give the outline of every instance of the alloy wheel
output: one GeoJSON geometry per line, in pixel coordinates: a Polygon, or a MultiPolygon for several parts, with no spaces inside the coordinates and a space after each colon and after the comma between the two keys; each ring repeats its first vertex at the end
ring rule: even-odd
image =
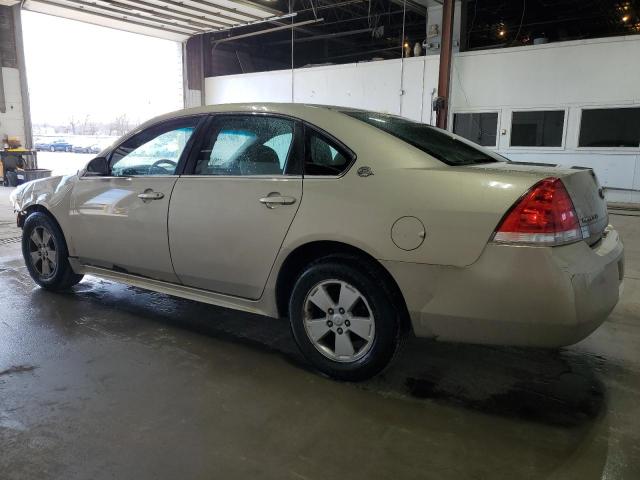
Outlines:
{"type": "Polygon", "coordinates": [[[45,227],[39,226],[33,230],[29,240],[29,250],[32,264],[42,279],[48,278],[54,275],[57,267],[57,250],[55,240],[52,235],[45,227]]]}
{"type": "Polygon", "coordinates": [[[344,281],[335,279],[331,279],[320,282],[311,289],[304,300],[304,325],[307,336],[317,350],[326,357],[332,360],[340,362],[353,362],[363,357],[372,347],[375,336],[375,323],[373,313],[365,297],[355,287],[344,281]]]}

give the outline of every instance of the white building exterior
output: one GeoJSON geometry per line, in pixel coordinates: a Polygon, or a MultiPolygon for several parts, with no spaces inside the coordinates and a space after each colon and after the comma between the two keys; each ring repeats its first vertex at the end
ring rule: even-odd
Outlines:
{"type": "MultiPolygon", "coordinates": [[[[498,113],[496,150],[515,161],[532,161],[594,168],[611,201],[640,203],[640,146],[616,148],[581,148],[578,144],[582,109],[598,107],[640,107],[640,36],[628,36],[469,52],[455,53],[453,62],[450,119],[449,124],[452,129],[454,113],[493,112],[498,113]],[[511,121],[513,111],[560,110],[565,111],[561,145],[552,147],[511,147],[511,121]]],[[[207,104],[262,101],[315,103],[355,107],[396,114],[426,123],[436,123],[430,107],[437,84],[439,56],[432,55],[404,59],[337,65],[205,78],[205,98],[207,104]]]]}

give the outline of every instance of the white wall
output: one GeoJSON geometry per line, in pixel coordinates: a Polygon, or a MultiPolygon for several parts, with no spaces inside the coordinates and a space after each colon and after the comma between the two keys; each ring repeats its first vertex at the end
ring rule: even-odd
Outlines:
{"type": "MultiPolygon", "coordinates": [[[[499,136],[498,150],[511,159],[521,161],[538,161],[568,165],[580,165],[594,168],[604,186],[640,190],[640,149],[592,149],[578,148],[579,127],[582,107],[640,105],[640,36],[623,37],[556,43],[537,46],[459,53],[456,57],[453,70],[452,111],[499,111],[499,128],[506,133],[499,136]],[[566,125],[562,148],[514,148],[509,146],[511,115],[514,110],[547,108],[565,109],[566,125]]],[[[609,190],[608,195],[611,201],[640,202],[640,193],[609,190]]]]}
{"type": "Polygon", "coordinates": [[[19,137],[23,145],[25,144],[25,137],[20,82],[19,70],[14,68],[10,68],[2,67],[1,71],[4,87],[4,92],[6,107],[6,113],[0,112],[0,141],[6,135],[19,137]]]}
{"type": "Polygon", "coordinates": [[[437,85],[439,57],[416,57],[407,59],[402,67],[400,60],[392,60],[296,69],[293,73],[289,70],[211,77],[205,79],[205,99],[207,104],[246,102],[291,102],[335,105],[362,108],[405,116],[414,120],[429,122],[429,109],[431,92],[437,85]]]}
{"type": "MultiPolygon", "coordinates": [[[[455,54],[452,76],[451,112],[494,111],[499,113],[499,130],[504,129],[496,150],[515,160],[577,165],[593,167],[604,185],[614,188],[640,190],[640,149],[579,149],[577,144],[581,107],[588,106],[640,105],[640,36],[632,36],[463,53],[455,54]],[[550,108],[567,110],[563,146],[559,148],[513,148],[509,146],[511,113],[520,109],[550,108]]],[[[431,112],[431,91],[437,87],[438,56],[407,58],[402,68],[400,60],[393,60],[300,69],[209,78],[205,80],[206,104],[259,101],[300,102],[349,106],[397,114],[429,124],[431,112]]],[[[608,194],[611,201],[640,202],[640,193],[609,190],[608,194]]]]}

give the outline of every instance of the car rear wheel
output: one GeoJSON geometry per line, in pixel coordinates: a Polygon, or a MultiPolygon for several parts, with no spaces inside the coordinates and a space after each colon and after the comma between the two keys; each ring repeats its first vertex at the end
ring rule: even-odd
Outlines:
{"type": "Polygon", "coordinates": [[[56,150],[54,146],[51,146],[50,149],[51,152],[55,152],[55,150],[56,150]]]}
{"type": "Polygon", "coordinates": [[[296,341],[303,354],[319,371],[340,380],[359,381],[375,375],[385,368],[394,356],[400,345],[401,333],[399,326],[399,315],[393,303],[390,293],[367,264],[354,259],[328,258],[309,266],[299,277],[294,287],[289,306],[291,327],[296,341]]]}
{"type": "Polygon", "coordinates": [[[23,256],[28,270],[34,281],[42,287],[52,290],[62,290],[67,289],[81,281],[84,276],[74,273],[69,263],[67,246],[63,235],[57,224],[47,214],[36,212],[28,216],[23,226],[22,247],[23,256]]]}

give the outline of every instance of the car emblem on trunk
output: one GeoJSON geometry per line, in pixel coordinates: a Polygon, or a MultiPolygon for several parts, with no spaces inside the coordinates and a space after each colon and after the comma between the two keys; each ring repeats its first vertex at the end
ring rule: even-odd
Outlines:
{"type": "Polygon", "coordinates": [[[362,166],[357,170],[357,174],[362,177],[366,177],[374,175],[374,174],[371,168],[367,166],[362,166]]]}
{"type": "Polygon", "coordinates": [[[588,223],[593,221],[597,219],[598,218],[598,214],[593,214],[593,215],[582,217],[581,220],[582,223],[588,223]]]}

